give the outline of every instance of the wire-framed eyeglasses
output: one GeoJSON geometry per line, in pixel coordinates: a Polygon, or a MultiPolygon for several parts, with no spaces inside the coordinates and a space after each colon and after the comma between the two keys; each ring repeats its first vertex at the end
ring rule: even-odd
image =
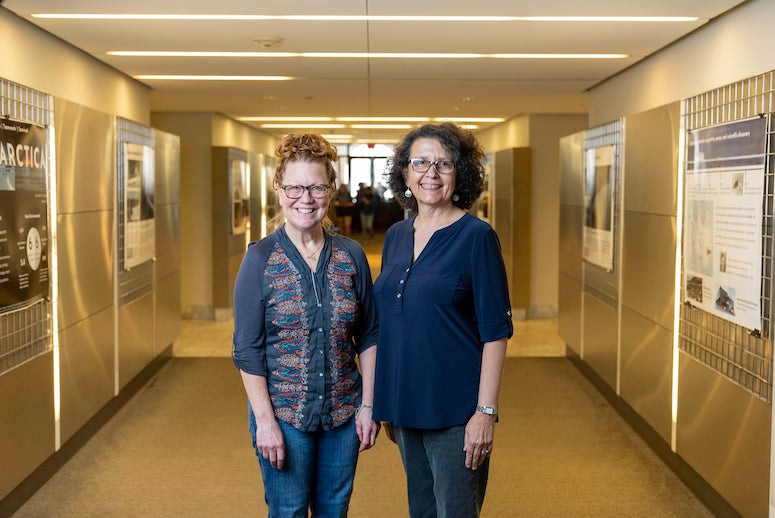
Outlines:
{"type": "Polygon", "coordinates": [[[284,192],[287,198],[292,199],[299,199],[303,196],[305,191],[308,191],[313,198],[317,199],[321,199],[326,197],[331,186],[328,184],[313,184],[308,186],[298,185],[279,185],[284,192]]]}
{"type": "Polygon", "coordinates": [[[421,158],[409,158],[409,164],[414,172],[421,173],[427,172],[433,165],[439,174],[448,174],[453,172],[455,167],[454,162],[450,160],[443,160],[431,161],[421,158]]]}

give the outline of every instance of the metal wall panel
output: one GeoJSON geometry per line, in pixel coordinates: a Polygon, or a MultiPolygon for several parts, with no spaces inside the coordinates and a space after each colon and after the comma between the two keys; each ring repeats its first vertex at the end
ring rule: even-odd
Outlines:
{"type": "Polygon", "coordinates": [[[4,373],[0,378],[0,394],[14,396],[0,398],[0,416],[4,416],[0,423],[0,445],[2,445],[2,456],[0,460],[0,500],[4,497],[29,475],[54,452],[55,444],[53,401],[53,353],[49,351],[4,373]]]}
{"type": "Polygon", "coordinates": [[[582,355],[582,340],[581,331],[583,274],[582,233],[584,217],[583,196],[583,177],[584,131],[560,139],[559,149],[560,157],[560,218],[559,241],[559,266],[558,333],[563,340],[580,358],[582,355]]]}
{"type": "Polygon", "coordinates": [[[57,170],[57,205],[58,213],[68,213],[90,211],[113,210],[115,203],[115,134],[113,117],[61,99],[55,99],[55,114],[56,126],[61,130],[56,132],[57,170]]]}
{"type": "Polygon", "coordinates": [[[583,169],[584,147],[584,132],[580,132],[560,139],[560,203],[566,205],[571,205],[583,207],[584,203],[583,198],[583,169]]]}
{"type": "MultiPolygon", "coordinates": [[[[668,330],[673,330],[675,286],[676,217],[653,215],[626,211],[624,217],[626,233],[623,240],[623,280],[621,290],[622,304],[637,312],[668,330]]],[[[628,182],[631,177],[631,172],[627,171],[628,182]]]]}
{"type": "MultiPolygon", "coordinates": [[[[88,212],[61,214],[57,216],[59,246],[58,251],[59,297],[58,303],[59,319],[59,328],[64,329],[88,317],[113,305],[114,232],[112,211],[88,212]]],[[[112,335],[110,340],[111,346],[113,341],[112,335]]]]}
{"type": "Polygon", "coordinates": [[[114,323],[113,306],[91,316],[60,332],[61,426],[61,438],[63,443],[69,439],[114,396],[114,323]]]}
{"type": "Polygon", "coordinates": [[[617,310],[589,293],[583,292],[583,355],[582,359],[607,383],[615,390],[617,385],[618,325],[618,317],[617,310]]]}
{"type": "Polygon", "coordinates": [[[771,406],[682,352],[679,361],[679,377],[677,443],[677,453],[744,516],[768,516],[771,406]]]}
{"type": "Polygon", "coordinates": [[[156,186],[157,192],[155,222],[156,226],[155,303],[155,356],[176,340],[180,331],[181,310],[180,257],[180,137],[154,129],[156,172],[156,186]]]}
{"type": "Polygon", "coordinates": [[[625,120],[627,134],[625,143],[624,166],[626,173],[626,182],[624,206],[626,210],[631,211],[674,216],[676,212],[678,177],[680,121],[680,103],[676,102],[669,105],[628,117],[625,120]]]}
{"type": "Polygon", "coordinates": [[[531,193],[532,160],[530,148],[511,148],[495,152],[493,173],[495,186],[494,214],[493,226],[499,237],[508,280],[510,299],[515,318],[525,318],[531,305],[530,289],[531,283],[531,193]]]}
{"type": "Polygon", "coordinates": [[[620,395],[664,440],[668,445],[671,441],[672,361],[673,341],[672,332],[657,325],[652,321],[623,306],[622,313],[621,359],[620,376],[620,395]]]}
{"type": "Polygon", "coordinates": [[[581,283],[583,279],[582,256],[583,239],[584,211],[583,206],[560,205],[560,221],[559,264],[559,271],[575,279],[581,283]]]}
{"type": "Polygon", "coordinates": [[[177,271],[161,279],[157,279],[156,290],[156,340],[157,348],[155,352],[156,355],[160,354],[165,348],[177,340],[180,333],[181,323],[181,299],[180,295],[181,281],[180,271],[177,271]]]}
{"type": "Polygon", "coordinates": [[[154,129],[155,175],[155,205],[172,204],[179,204],[180,200],[180,137],[154,129]]]}
{"type": "Polygon", "coordinates": [[[135,300],[119,308],[118,323],[120,332],[119,337],[119,385],[121,389],[155,358],[155,347],[154,294],[151,293],[135,300]]]}
{"type": "Polygon", "coordinates": [[[178,204],[165,204],[161,205],[156,205],[155,217],[156,243],[156,274],[157,278],[164,277],[180,270],[180,208],[178,204]]]}
{"type": "Polygon", "coordinates": [[[580,281],[560,272],[559,277],[558,322],[558,334],[569,348],[570,347],[580,358],[582,355],[581,344],[581,315],[582,285],[580,281]]]}

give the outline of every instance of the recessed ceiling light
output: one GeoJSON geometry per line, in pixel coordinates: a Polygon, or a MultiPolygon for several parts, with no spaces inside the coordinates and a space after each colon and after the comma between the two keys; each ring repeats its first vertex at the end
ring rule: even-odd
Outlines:
{"type": "Polygon", "coordinates": [[[343,124],[321,124],[313,123],[309,124],[281,123],[271,123],[269,124],[261,124],[260,127],[269,129],[296,128],[323,129],[344,129],[346,126],[343,124]]]}
{"type": "Polygon", "coordinates": [[[36,18],[61,19],[134,20],[191,20],[195,21],[208,20],[234,21],[259,20],[316,21],[376,21],[435,22],[511,22],[517,21],[538,22],[695,22],[702,20],[697,17],[685,17],[669,16],[665,17],[651,16],[529,16],[522,17],[516,16],[456,16],[368,15],[234,15],[212,14],[122,14],[100,13],[35,13],[30,16],[36,18]]]}
{"type": "Polygon", "coordinates": [[[108,55],[127,57],[212,57],[235,58],[350,58],[373,59],[620,59],[630,57],[626,54],[612,53],[589,54],[560,53],[554,54],[508,53],[490,54],[468,53],[378,53],[360,52],[356,53],[342,52],[305,52],[301,53],[281,52],[232,52],[210,51],[107,51],[108,55]]]}
{"type": "Polygon", "coordinates": [[[197,81],[284,81],[294,79],[293,77],[285,76],[238,76],[216,75],[158,75],[145,74],[133,76],[135,79],[148,80],[174,80],[197,81]]]}

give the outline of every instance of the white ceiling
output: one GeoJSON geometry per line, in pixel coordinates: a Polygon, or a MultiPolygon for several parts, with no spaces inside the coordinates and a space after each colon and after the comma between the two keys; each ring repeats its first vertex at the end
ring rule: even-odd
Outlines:
{"type": "MultiPolygon", "coordinates": [[[[281,82],[142,80],[152,88],[151,103],[154,111],[216,111],[234,118],[249,116],[303,117],[514,117],[524,113],[586,113],[586,90],[694,30],[743,1],[733,0],[654,0],[635,2],[616,0],[544,0],[499,0],[480,2],[453,0],[306,0],[224,0],[217,3],[194,0],[134,0],[130,2],[95,0],[5,0],[2,6],[130,76],[149,74],[283,75],[295,79],[281,82]],[[470,22],[448,21],[272,21],[74,20],[31,18],[32,13],[123,13],[288,15],[573,16],[693,16],[701,19],[693,22],[530,22],[526,21],[470,22]],[[269,52],[530,53],[626,53],[624,59],[501,59],[267,58],[127,57],[107,55],[108,51],[134,50],[267,52],[253,42],[256,38],[279,37],[283,41],[269,52]]],[[[319,129],[322,134],[345,134],[371,141],[396,140],[405,130],[319,129]]],[[[303,129],[264,130],[277,135],[303,129]]]]}

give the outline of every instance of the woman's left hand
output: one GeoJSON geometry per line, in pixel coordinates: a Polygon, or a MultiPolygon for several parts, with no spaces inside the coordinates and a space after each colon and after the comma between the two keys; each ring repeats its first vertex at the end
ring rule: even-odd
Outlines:
{"type": "Polygon", "coordinates": [[[463,450],[466,454],[465,463],[466,467],[475,470],[484,463],[485,459],[491,455],[493,444],[496,417],[479,412],[474,412],[467,424],[465,430],[465,441],[463,450]]]}
{"type": "Polygon", "coordinates": [[[360,441],[359,453],[373,447],[380,429],[380,424],[372,420],[372,409],[367,407],[361,407],[356,416],[356,431],[360,441]]]}

